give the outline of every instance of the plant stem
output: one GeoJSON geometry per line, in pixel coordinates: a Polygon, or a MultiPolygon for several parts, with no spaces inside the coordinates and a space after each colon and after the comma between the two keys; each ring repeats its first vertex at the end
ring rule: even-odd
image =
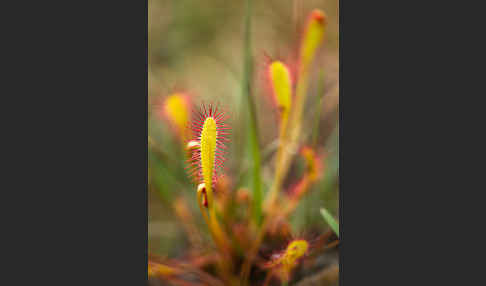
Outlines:
{"type": "Polygon", "coordinates": [[[316,111],[315,120],[312,137],[312,145],[314,149],[317,145],[317,141],[319,130],[319,126],[322,106],[324,94],[324,72],[322,68],[321,70],[318,85],[318,91],[317,89],[318,97],[318,103],[316,106],[316,111]]]}
{"type": "Polygon", "coordinates": [[[209,229],[211,236],[215,243],[218,248],[220,249],[221,255],[224,259],[223,263],[222,261],[218,262],[218,265],[223,277],[228,281],[232,280],[231,276],[232,266],[231,262],[228,242],[227,237],[221,228],[217,220],[215,213],[214,208],[209,205],[209,200],[208,198],[209,216],[206,212],[205,208],[202,203],[202,192],[198,189],[197,196],[198,204],[201,212],[206,223],[209,229]]]}
{"type": "Polygon", "coordinates": [[[273,208],[273,207],[276,202],[278,194],[282,186],[282,182],[287,172],[291,162],[292,157],[296,152],[300,139],[301,124],[303,108],[305,104],[308,82],[308,72],[309,71],[302,69],[297,82],[295,102],[291,110],[289,124],[289,130],[282,137],[277,154],[276,168],[274,180],[272,187],[267,196],[265,204],[267,211],[273,208]]]}

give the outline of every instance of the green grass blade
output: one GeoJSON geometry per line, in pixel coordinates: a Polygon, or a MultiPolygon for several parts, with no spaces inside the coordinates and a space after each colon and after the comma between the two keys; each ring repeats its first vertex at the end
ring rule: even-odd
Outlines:
{"type": "Polygon", "coordinates": [[[339,238],[339,226],[335,219],[333,217],[326,209],[322,208],[320,210],[321,214],[325,220],[336,234],[339,238]]]}
{"type": "Polygon", "coordinates": [[[260,172],[261,159],[259,143],[259,138],[255,103],[251,93],[251,85],[250,80],[252,77],[252,69],[253,65],[252,61],[251,42],[251,21],[252,1],[248,0],[246,2],[244,41],[244,68],[242,84],[242,95],[246,98],[246,102],[248,105],[248,121],[249,142],[248,146],[251,157],[250,167],[252,171],[252,186],[253,192],[252,217],[257,224],[260,224],[261,216],[262,199],[261,176],[260,172]]]}

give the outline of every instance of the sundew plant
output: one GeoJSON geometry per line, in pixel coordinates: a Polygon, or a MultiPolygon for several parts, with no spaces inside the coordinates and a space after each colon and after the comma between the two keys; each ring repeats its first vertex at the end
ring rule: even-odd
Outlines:
{"type": "MultiPolygon", "coordinates": [[[[153,43],[149,71],[149,239],[148,282],[153,285],[337,285],[339,268],[337,254],[339,250],[337,134],[338,128],[336,117],[337,100],[332,100],[330,85],[337,86],[337,82],[325,68],[326,46],[329,42],[329,17],[324,10],[315,8],[306,10],[300,1],[289,1],[294,15],[287,15],[295,35],[279,42],[278,46],[287,47],[273,54],[264,48],[259,48],[258,37],[252,36],[253,12],[257,3],[247,0],[242,7],[244,12],[240,17],[242,45],[231,57],[240,62],[241,72],[230,67],[221,70],[221,80],[229,73],[236,84],[226,90],[225,81],[220,80],[221,86],[203,88],[209,74],[202,72],[196,78],[192,74],[200,65],[195,61],[188,60],[189,69],[179,68],[175,74],[163,65],[156,66],[157,59],[163,63],[164,56],[157,44],[160,37],[149,33],[149,43],[153,43]],[[236,102],[217,94],[237,94],[236,102]],[[216,93],[210,97],[205,93],[216,93]]],[[[171,24],[167,26],[165,52],[183,55],[171,45],[181,45],[184,38],[174,36],[171,29],[182,29],[186,20],[200,33],[185,31],[187,39],[205,39],[204,36],[217,38],[217,28],[205,22],[203,17],[213,18],[203,5],[189,14],[186,7],[176,1],[171,8],[171,24]]],[[[153,2],[148,1],[155,13],[162,13],[153,2]]],[[[187,45],[195,50],[195,40],[187,45]]],[[[230,41],[226,40],[225,47],[231,50],[230,41]]]]}

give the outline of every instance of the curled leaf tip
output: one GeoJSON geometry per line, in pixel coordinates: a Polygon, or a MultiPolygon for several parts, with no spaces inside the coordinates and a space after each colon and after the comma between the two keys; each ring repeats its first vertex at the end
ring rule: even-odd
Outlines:
{"type": "Polygon", "coordinates": [[[297,260],[304,256],[307,252],[309,247],[309,243],[305,240],[299,239],[300,240],[295,240],[290,243],[287,247],[285,254],[285,258],[287,263],[289,264],[293,264],[297,262],[297,260]]]}
{"type": "Polygon", "coordinates": [[[287,281],[289,280],[292,271],[298,264],[301,258],[307,253],[309,248],[309,244],[306,240],[302,239],[297,239],[290,242],[284,251],[276,254],[272,255],[270,263],[266,263],[266,267],[274,267],[277,271],[282,280],[287,281]]]}
{"type": "Polygon", "coordinates": [[[202,183],[198,185],[197,190],[198,198],[199,196],[202,201],[202,205],[206,207],[208,207],[208,202],[207,197],[206,188],[204,183],[202,183]]]}
{"type": "Polygon", "coordinates": [[[315,9],[309,16],[305,32],[301,43],[300,60],[301,61],[300,66],[301,70],[303,71],[307,70],[315,55],[316,51],[322,42],[327,24],[327,18],[325,14],[321,10],[315,9]]]}
{"type": "Polygon", "coordinates": [[[186,148],[188,150],[193,150],[198,149],[200,148],[200,144],[199,141],[193,140],[192,140],[187,143],[186,148]]]}
{"type": "Polygon", "coordinates": [[[314,19],[318,22],[322,24],[324,24],[325,21],[327,21],[327,19],[324,13],[320,10],[318,9],[316,9],[312,11],[311,16],[314,19]]]}

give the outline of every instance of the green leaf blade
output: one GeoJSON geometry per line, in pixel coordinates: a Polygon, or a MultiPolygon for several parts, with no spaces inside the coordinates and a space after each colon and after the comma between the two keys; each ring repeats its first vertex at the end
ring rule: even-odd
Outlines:
{"type": "Polygon", "coordinates": [[[322,208],[320,210],[321,214],[326,222],[328,223],[331,228],[336,234],[339,238],[339,226],[337,222],[333,217],[326,209],[322,208]]]}

